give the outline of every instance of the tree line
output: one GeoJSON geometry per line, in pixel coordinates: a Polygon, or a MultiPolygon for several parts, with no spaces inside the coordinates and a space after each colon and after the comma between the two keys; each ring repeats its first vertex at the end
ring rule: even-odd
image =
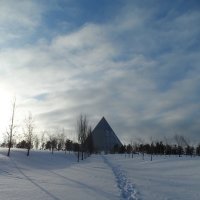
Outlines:
{"type": "Polygon", "coordinates": [[[146,143],[142,142],[142,143],[133,142],[129,144],[120,146],[116,145],[114,147],[112,151],[112,153],[119,153],[128,155],[129,157],[133,157],[134,154],[141,154],[144,160],[144,158],[145,154],[151,156],[151,160],[152,160],[154,155],[164,155],[168,156],[172,155],[176,155],[180,157],[184,155],[191,156],[200,156],[200,144],[196,145],[198,146],[190,145],[189,143],[184,137],[184,136],[179,135],[175,135],[174,137],[175,143],[173,144],[165,143],[162,141],[155,141],[150,143],[146,143]]]}
{"type": "MultiPolygon", "coordinates": [[[[70,152],[72,151],[76,153],[77,157],[77,161],[82,160],[87,157],[93,153],[95,153],[92,136],[92,128],[89,124],[87,116],[82,114],[78,117],[76,126],[77,140],[73,141],[67,138],[66,137],[65,130],[54,130],[54,134],[49,131],[44,131],[40,134],[40,138],[35,132],[35,125],[33,117],[31,112],[26,116],[24,120],[24,124],[22,130],[21,140],[18,142],[16,142],[15,137],[15,130],[16,126],[14,122],[16,103],[16,99],[14,99],[12,106],[12,111],[11,122],[6,132],[6,136],[4,141],[1,145],[1,147],[7,147],[8,151],[7,156],[10,156],[10,150],[12,147],[21,148],[27,149],[27,156],[31,155],[30,154],[30,150],[34,147],[35,149],[48,150],[53,154],[55,150],[58,151],[70,152]]],[[[141,154],[143,158],[145,154],[151,155],[151,161],[154,155],[177,155],[180,157],[183,155],[188,155],[192,156],[196,155],[200,156],[200,144],[196,146],[190,145],[188,140],[184,137],[180,135],[175,135],[174,138],[175,144],[169,144],[168,142],[158,141],[153,141],[149,143],[146,143],[141,140],[138,142],[132,140],[129,144],[120,146],[116,145],[113,148],[110,153],[119,153],[127,155],[132,155],[137,154],[141,154]]]]}
{"type": "Polygon", "coordinates": [[[25,117],[24,122],[22,128],[22,133],[17,137],[21,137],[17,143],[16,140],[16,134],[15,130],[16,126],[14,122],[15,113],[16,105],[16,99],[14,99],[12,106],[12,113],[11,122],[8,129],[5,134],[4,141],[1,145],[1,147],[7,147],[8,151],[7,156],[10,156],[12,146],[13,147],[27,149],[27,156],[29,156],[32,148],[43,150],[49,150],[52,154],[56,151],[64,151],[66,154],[67,150],[70,154],[71,151],[76,152],[78,163],[80,159],[80,154],[82,160],[88,156],[93,153],[92,130],[91,126],[90,126],[86,115],[81,114],[78,119],[76,127],[77,137],[77,141],[73,141],[67,138],[66,139],[66,134],[64,128],[62,131],[58,130],[50,131],[44,131],[40,134],[40,138],[35,132],[35,125],[33,117],[31,112],[25,117]]]}

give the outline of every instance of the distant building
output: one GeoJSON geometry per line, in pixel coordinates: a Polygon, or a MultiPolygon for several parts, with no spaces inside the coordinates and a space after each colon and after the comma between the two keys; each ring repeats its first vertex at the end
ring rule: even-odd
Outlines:
{"type": "Polygon", "coordinates": [[[100,120],[100,121],[96,126],[92,132],[92,134],[94,150],[99,152],[104,151],[104,152],[108,152],[112,151],[115,145],[116,145],[121,148],[122,144],[110,126],[104,117],[100,120]]]}

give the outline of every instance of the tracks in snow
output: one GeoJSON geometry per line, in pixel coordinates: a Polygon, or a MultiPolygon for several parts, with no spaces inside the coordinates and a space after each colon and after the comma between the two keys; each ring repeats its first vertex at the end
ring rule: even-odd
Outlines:
{"type": "Polygon", "coordinates": [[[121,193],[122,199],[129,200],[139,200],[138,196],[137,198],[137,193],[133,185],[129,179],[127,177],[124,171],[118,166],[116,166],[110,162],[106,156],[102,156],[104,161],[112,170],[114,174],[117,181],[118,186],[121,191],[121,193]]]}
{"type": "Polygon", "coordinates": [[[52,193],[43,187],[35,180],[34,180],[29,176],[25,174],[23,170],[19,167],[15,161],[11,159],[13,164],[15,167],[24,178],[35,186],[47,195],[49,195],[47,196],[54,200],[61,200],[58,198],[52,193]]]}

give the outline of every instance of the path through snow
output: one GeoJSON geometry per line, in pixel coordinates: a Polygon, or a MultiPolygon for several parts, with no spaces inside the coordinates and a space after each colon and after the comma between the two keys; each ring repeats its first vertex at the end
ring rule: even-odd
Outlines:
{"type": "Polygon", "coordinates": [[[119,200],[121,196],[112,173],[111,169],[103,160],[101,156],[97,155],[92,156],[78,163],[75,154],[65,154],[62,152],[57,152],[53,155],[46,151],[32,151],[30,157],[26,157],[25,150],[12,149],[11,157],[6,157],[6,150],[0,148],[0,200],[38,200],[42,199],[45,200],[63,200],[67,199],[74,200],[84,199],[91,200],[95,199],[98,200],[119,200]]]}
{"type": "Polygon", "coordinates": [[[115,165],[111,162],[108,160],[107,156],[103,156],[103,159],[106,164],[111,168],[116,178],[118,186],[121,191],[121,193],[122,199],[131,200],[139,200],[138,196],[137,198],[137,193],[134,187],[134,186],[128,178],[125,172],[125,171],[122,170],[119,165],[115,165]]]}

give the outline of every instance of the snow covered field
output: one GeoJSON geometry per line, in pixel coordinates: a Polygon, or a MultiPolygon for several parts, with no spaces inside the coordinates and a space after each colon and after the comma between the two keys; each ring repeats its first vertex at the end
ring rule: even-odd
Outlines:
{"type": "Polygon", "coordinates": [[[183,156],[184,157],[173,156],[169,157],[163,156],[154,156],[152,161],[150,161],[150,157],[145,156],[145,160],[142,160],[142,156],[134,155],[134,158],[124,158],[124,156],[114,155],[112,157],[109,155],[109,159],[112,164],[116,167],[117,166],[125,173],[129,180],[133,185],[139,199],[150,200],[200,200],[200,157],[192,157],[194,158],[183,156]]]}
{"type": "Polygon", "coordinates": [[[30,157],[26,157],[24,150],[12,150],[10,159],[6,155],[6,149],[0,149],[0,200],[33,200],[37,200],[41,199],[45,200],[84,199],[90,200],[95,199],[111,199],[170,200],[175,199],[186,200],[200,200],[200,157],[193,158],[187,157],[154,157],[152,163],[147,156],[143,161],[141,156],[134,155],[134,158],[125,158],[124,155],[94,155],[79,163],[76,162],[76,158],[73,153],[65,155],[63,152],[56,152],[52,156],[49,151],[32,151],[30,157]]]}

